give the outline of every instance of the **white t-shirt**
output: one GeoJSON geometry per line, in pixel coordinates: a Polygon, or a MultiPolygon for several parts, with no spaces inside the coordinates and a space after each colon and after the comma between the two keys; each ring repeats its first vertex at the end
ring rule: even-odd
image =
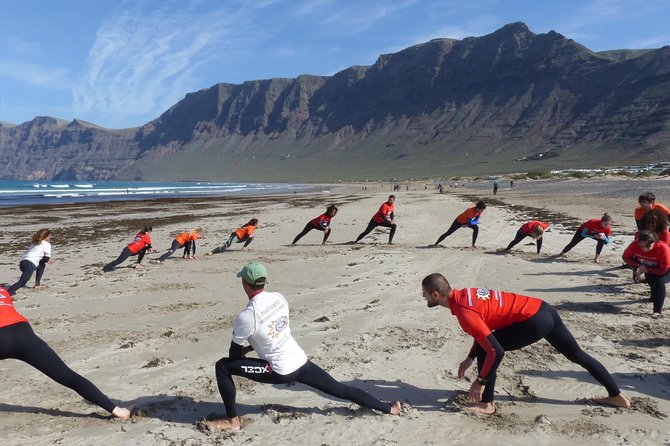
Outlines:
{"type": "Polygon", "coordinates": [[[305,353],[291,336],[289,324],[289,310],[288,303],[280,293],[262,291],[251,299],[244,310],[239,313],[233,324],[233,342],[239,345],[250,344],[261,359],[267,361],[275,372],[281,375],[290,374],[305,364],[308,359],[305,353]]]}
{"type": "Polygon", "coordinates": [[[22,256],[21,261],[26,260],[30,261],[37,267],[40,261],[44,257],[51,257],[51,246],[50,242],[44,240],[38,245],[31,244],[27,252],[22,256]]]}

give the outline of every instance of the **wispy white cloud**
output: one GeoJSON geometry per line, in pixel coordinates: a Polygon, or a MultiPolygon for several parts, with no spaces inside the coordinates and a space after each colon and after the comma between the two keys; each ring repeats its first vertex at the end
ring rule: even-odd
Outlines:
{"type": "Polygon", "coordinates": [[[71,88],[72,82],[70,79],[70,74],[68,70],[61,68],[48,67],[30,63],[5,60],[0,60],[0,76],[9,79],[13,79],[32,86],[61,90],[66,90],[71,88]]]}
{"type": "MultiPolygon", "coordinates": [[[[241,16],[245,9],[211,11],[207,13],[196,13],[191,10],[159,9],[145,12],[140,3],[136,8],[109,19],[99,28],[95,41],[90,51],[82,81],[73,91],[75,113],[83,114],[95,113],[114,120],[155,112],[156,114],[183,97],[185,84],[190,86],[195,67],[234,46],[239,31],[233,32],[234,27],[244,21],[241,16]]],[[[266,5],[267,1],[258,4],[266,5]]]]}

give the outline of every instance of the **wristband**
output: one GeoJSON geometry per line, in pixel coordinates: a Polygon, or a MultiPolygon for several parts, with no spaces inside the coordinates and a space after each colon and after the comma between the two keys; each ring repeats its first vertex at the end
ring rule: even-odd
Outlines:
{"type": "Polygon", "coordinates": [[[477,382],[481,385],[486,385],[488,381],[487,379],[480,376],[477,377],[477,382]]]}

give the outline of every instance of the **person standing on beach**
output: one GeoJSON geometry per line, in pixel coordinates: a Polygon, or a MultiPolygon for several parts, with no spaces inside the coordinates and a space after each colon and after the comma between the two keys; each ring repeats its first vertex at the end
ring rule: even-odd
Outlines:
{"type": "Polygon", "coordinates": [[[466,210],[457,216],[448,230],[440,236],[433,246],[437,247],[444,239],[462,227],[467,227],[473,230],[472,239],[472,248],[476,248],[476,242],[478,235],[479,229],[478,227],[480,218],[484,210],[486,209],[486,204],[482,201],[478,201],[476,205],[466,210]]]}
{"type": "Polygon", "coordinates": [[[540,254],[544,232],[550,225],[544,222],[535,220],[531,220],[523,225],[521,227],[517,232],[515,237],[504,250],[508,252],[513,247],[523,240],[524,238],[529,237],[533,238],[536,242],[536,248],[537,254],[540,254]]]}
{"type": "Polygon", "coordinates": [[[382,204],[376,214],[373,216],[365,230],[361,233],[353,243],[356,244],[378,226],[387,227],[391,229],[389,234],[388,245],[393,245],[393,238],[396,231],[396,224],[394,220],[394,209],[395,195],[389,195],[388,200],[382,204]]]}
{"type": "Polygon", "coordinates": [[[462,330],[475,339],[467,357],[458,366],[458,378],[462,380],[476,358],[478,374],[470,388],[469,394],[471,402],[469,409],[478,413],[489,415],[496,413],[494,394],[497,370],[506,352],[521,349],[545,338],[559,352],[571,361],[583,367],[602,385],[607,389],[608,395],[591,398],[594,402],[625,408],[630,408],[630,402],[622,393],[610,374],[602,364],[581,349],[553,306],[540,299],[507,292],[502,292],[479,288],[452,289],[445,277],[437,272],[425,277],[422,282],[422,293],[429,307],[442,306],[449,309],[456,317],[462,330]]]}
{"type": "Polygon", "coordinates": [[[374,409],[387,414],[398,415],[402,409],[399,400],[392,403],[382,402],[364,390],[338,382],[320,367],[309,360],[307,356],[291,335],[289,317],[289,306],[285,298],[279,293],[264,291],[268,275],[265,267],[257,262],[249,262],[237,274],[249,302],[234,320],[232,338],[227,356],[216,362],[215,372],[219,391],[226,409],[226,417],[204,423],[211,430],[240,430],[241,426],[236,405],[236,388],[232,376],[239,376],[254,381],[267,384],[288,384],[296,382],[304,384],[334,397],[352,401],[363,407],[374,409]],[[245,358],[250,351],[255,351],[259,358],[245,358]]]}
{"type": "MultiPolygon", "coordinates": [[[[9,359],[16,359],[24,362],[32,366],[58,383],[73,390],[86,400],[110,412],[113,416],[122,420],[127,420],[131,415],[131,409],[117,406],[92,383],[69,368],[55,352],[40,338],[35,334],[28,320],[16,311],[9,291],[0,286],[0,360],[9,359]]],[[[9,385],[7,374],[3,378],[5,387],[9,385]]]]}
{"type": "Polygon", "coordinates": [[[18,281],[8,288],[9,295],[14,296],[17,290],[25,286],[35,272],[35,289],[45,288],[47,286],[40,283],[46,268],[46,264],[52,264],[53,262],[51,251],[51,233],[49,229],[39,229],[32,237],[32,243],[26,252],[21,258],[19,264],[19,268],[22,273],[18,281]]]}
{"type": "Polygon", "coordinates": [[[118,258],[103,267],[103,272],[109,272],[114,270],[116,266],[122,263],[130,257],[133,256],[138,256],[137,261],[132,267],[140,269],[144,268],[141,263],[146,253],[150,253],[154,251],[151,245],[152,241],[150,235],[152,231],[152,226],[146,224],[140,232],[138,232],[133,241],[124,248],[118,258]]]}
{"type": "Polygon", "coordinates": [[[656,318],[661,317],[663,307],[666,294],[666,284],[670,277],[670,247],[665,243],[659,241],[655,232],[648,230],[641,230],[638,235],[637,240],[633,241],[625,250],[622,256],[623,261],[634,268],[634,274],[633,278],[636,283],[640,283],[643,274],[651,292],[651,299],[653,303],[653,310],[652,317],[656,318]]]}
{"type": "Polygon", "coordinates": [[[654,194],[650,192],[646,192],[648,193],[641,194],[638,199],[639,206],[635,210],[635,219],[638,230],[645,229],[642,219],[643,215],[648,212],[655,209],[659,209],[666,214],[666,216],[670,217],[670,209],[660,203],[656,203],[656,198],[654,194]]]}
{"type": "Polygon", "coordinates": [[[591,238],[597,241],[594,263],[599,263],[599,257],[605,244],[610,243],[611,227],[612,219],[610,215],[606,213],[599,219],[592,219],[585,222],[581,225],[575,233],[572,240],[566,245],[558,256],[559,257],[563,256],[585,238],[591,238]]]}
{"type": "Polygon", "coordinates": [[[245,242],[242,248],[243,252],[247,250],[247,246],[252,242],[254,238],[252,234],[258,226],[258,219],[253,218],[244,225],[234,231],[223,245],[207,253],[207,256],[223,252],[232,246],[233,243],[240,243],[245,242]]]}
{"type": "Polygon", "coordinates": [[[499,184],[497,179],[494,179],[493,186],[493,194],[496,195],[497,195],[498,187],[499,189],[499,184]]]}
{"type": "Polygon", "coordinates": [[[188,244],[189,250],[193,250],[193,257],[195,260],[195,252],[196,248],[195,243],[196,240],[204,238],[204,232],[202,228],[198,228],[188,232],[183,232],[178,235],[173,241],[171,246],[169,250],[160,257],[156,262],[159,263],[163,262],[174,253],[174,252],[188,244]]]}
{"type": "Polygon", "coordinates": [[[324,232],[322,245],[325,245],[331,233],[330,223],[337,213],[339,209],[334,205],[330,205],[323,214],[309,221],[305,226],[301,233],[296,236],[290,246],[295,246],[300,239],[309,232],[314,229],[324,232]]]}

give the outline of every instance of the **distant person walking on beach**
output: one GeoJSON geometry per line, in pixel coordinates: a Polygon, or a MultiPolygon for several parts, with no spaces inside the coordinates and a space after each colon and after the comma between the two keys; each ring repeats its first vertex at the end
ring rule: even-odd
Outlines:
{"type": "Polygon", "coordinates": [[[544,231],[551,226],[547,223],[535,220],[531,220],[523,225],[521,227],[517,232],[515,237],[503,251],[509,251],[526,237],[532,237],[536,242],[536,248],[537,254],[540,254],[544,231]]]}
{"type": "Polygon", "coordinates": [[[137,256],[137,260],[133,267],[141,269],[144,268],[141,264],[144,257],[147,252],[154,252],[151,243],[152,243],[150,235],[152,231],[152,226],[146,224],[140,232],[138,232],[133,241],[124,248],[118,258],[103,267],[103,272],[109,272],[114,270],[116,266],[122,263],[130,257],[137,256]]]}
{"type": "Polygon", "coordinates": [[[35,289],[45,288],[47,286],[40,283],[46,268],[46,263],[50,264],[54,262],[51,256],[51,233],[49,229],[39,229],[32,237],[32,243],[26,252],[21,258],[19,264],[19,268],[22,273],[18,281],[9,287],[8,291],[11,296],[15,295],[16,291],[26,285],[35,272],[35,289]]]}
{"type": "Polygon", "coordinates": [[[422,282],[422,291],[428,307],[442,306],[449,309],[456,317],[463,331],[475,338],[470,351],[458,368],[458,378],[462,379],[476,358],[478,373],[470,388],[470,411],[488,415],[496,413],[494,394],[498,367],[507,351],[517,350],[545,339],[559,352],[568,359],[586,369],[592,377],[607,389],[608,396],[591,398],[595,402],[629,409],[630,404],[604,366],[581,349],[554,307],[540,299],[512,293],[479,288],[452,289],[445,277],[437,272],[425,277],[422,282]]]}
{"type": "Polygon", "coordinates": [[[648,212],[655,209],[659,209],[663,212],[670,217],[670,210],[665,206],[661,204],[656,202],[656,198],[654,194],[650,192],[646,192],[648,193],[641,194],[638,199],[639,206],[635,210],[635,219],[638,230],[645,229],[642,220],[643,215],[648,212]]]}
{"type": "Polygon", "coordinates": [[[317,365],[312,362],[291,335],[288,303],[282,295],[276,292],[269,292],[264,289],[268,274],[264,266],[256,262],[249,262],[237,275],[241,280],[241,285],[248,299],[248,304],[237,316],[233,323],[233,331],[228,356],[219,360],[215,367],[217,383],[226,411],[226,417],[204,423],[211,430],[240,430],[241,426],[236,403],[236,389],[233,376],[237,376],[261,383],[278,385],[298,382],[339,399],[349,400],[363,407],[374,409],[387,414],[398,415],[401,410],[400,402],[382,402],[364,390],[340,383],[317,365]],[[246,358],[245,355],[254,350],[259,358],[246,358]]]}
{"type": "Polygon", "coordinates": [[[169,250],[160,257],[157,261],[159,263],[163,262],[173,254],[177,250],[188,245],[188,251],[193,250],[193,258],[196,259],[195,254],[196,248],[195,244],[196,240],[204,238],[204,232],[202,228],[198,228],[188,232],[183,232],[178,235],[173,241],[171,246],[169,250]]]}
{"type": "Polygon", "coordinates": [[[606,213],[599,219],[592,219],[585,222],[579,227],[569,244],[564,247],[562,251],[558,256],[559,257],[563,256],[585,238],[590,238],[596,240],[596,253],[594,259],[594,263],[599,263],[599,257],[605,244],[610,243],[611,227],[612,219],[610,215],[606,213]]]}
{"type": "Polygon", "coordinates": [[[447,237],[462,227],[467,227],[473,230],[472,239],[472,248],[476,248],[476,242],[478,235],[479,229],[478,227],[480,218],[483,212],[486,208],[486,204],[482,201],[478,201],[476,205],[466,210],[456,217],[452,224],[447,231],[440,236],[433,246],[437,246],[447,237]]]}
{"type": "Polygon", "coordinates": [[[498,187],[499,189],[499,184],[497,179],[494,179],[493,186],[493,194],[496,195],[497,195],[498,187]]]}
{"type": "Polygon", "coordinates": [[[353,243],[356,244],[378,226],[387,227],[391,229],[389,235],[388,244],[393,246],[393,238],[396,231],[396,224],[394,220],[394,209],[395,195],[389,195],[388,200],[382,204],[376,214],[373,216],[365,230],[361,233],[353,243]]]}
{"type": "MultiPolygon", "coordinates": [[[[58,383],[73,390],[86,400],[110,412],[113,416],[122,420],[127,420],[131,415],[131,411],[127,408],[117,406],[92,383],[69,368],[55,352],[40,338],[35,334],[28,320],[15,310],[10,293],[4,288],[0,286],[0,360],[9,359],[16,359],[27,363],[58,383]]],[[[3,377],[3,383],[6,387],[11,385],[7,380],[12,377],[5,373],[3,377]]]]}
{"type": "Polygon", "coordinates": [[[305,235],[314,229],[324,232],[322,243],[322,245],[325,245],[331,233],[330,223],[337,213],[339,209],[334,205],[330,205],[323,214],[309,221],[305,226],[301,233],[296,236],[290,246],[295,246],[298,241],[305,235]]]}
{"type": "Polygon", "coordinates": [[[253,218],[244,225],[234,231],[223,245],[207,253],[207,255],[211,255],[223,252],[229,248],[230,248],[233,243],[240,243],[245,242],[242,248],[243,252],[247,250],[247,246],[252,242],[254,238],[252,234],[258,226],[258,219],[253,218]]]}
{"type": "Polygon", "coordinates": [[[622,257],[625,263],[634,268],[634,282],[640,282],[643,274],[651,292],[651,299],[653,303],[653,312],[652,317],[656,318],[661,316],[663,306],[666,295],[666,284],[670,279],[670,248],[666,243],[658,241],[658,238],[655,232],[648,230],[641,230],[638,235],[637,240],[633,241],[625,250],[622,257]]]}

